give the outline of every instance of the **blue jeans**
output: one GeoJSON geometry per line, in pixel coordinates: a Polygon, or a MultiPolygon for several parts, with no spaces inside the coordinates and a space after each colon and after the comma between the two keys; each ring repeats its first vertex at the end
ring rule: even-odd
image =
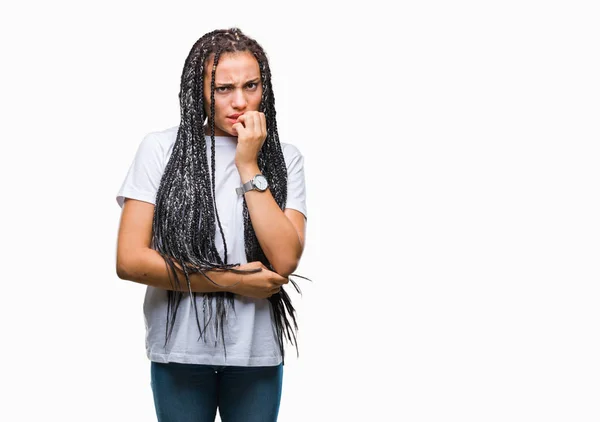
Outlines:
{"type": "Polygon", "coordinates": [[[197,364],[159,363],[151,361],[151,383],[158,422],[214,422],[218,407],[222,422],[273,422],[277,421],[282,389],[283,365],[255,367],[201,365],[197,364]]]}

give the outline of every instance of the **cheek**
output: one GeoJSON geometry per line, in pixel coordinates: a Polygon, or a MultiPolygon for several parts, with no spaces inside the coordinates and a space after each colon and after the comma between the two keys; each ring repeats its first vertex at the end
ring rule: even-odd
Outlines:
{"type": "MultiPolygon", "coordinates": [[[[223,99],[219,100],[219,97],[215,96],[214,102],[215,101],[214,105],[215,117],[218,118],[224,113],[222,113],[223,107],[223,99]]],[[[210,116],[210,98],[205,98],[205,112],[207,117],[210,116]]]]}
{"type": "Polygon", "coordinates": [[[224,104],[226,104],[226,100],[222,99],[224,98],[215,97],[215,113],[217,117],[223,117],[224,113],[224,104]]]}
{"type": "Polygon", "coordinates": [[[260,92],[258,92],[252,99],[253,108],[256,110],[258,110],[261,102],[262,97],[262,93],[260,92]]]}
{"type": "Polygon", "coordinates": [[[210,98],[206,95],[204,95],[204,108],[205,114],[208,118],[209,115],[210,109],[210,98]]]}

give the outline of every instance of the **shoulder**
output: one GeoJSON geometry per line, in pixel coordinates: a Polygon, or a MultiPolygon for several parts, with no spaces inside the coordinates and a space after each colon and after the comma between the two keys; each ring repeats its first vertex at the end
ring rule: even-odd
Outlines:
{"type": "Polygon", "coordinates": [[[178,125],[170,128],[159,131],[155,131],[147,133],[141,142],[160,149],[166,151],[170,149],[174,144],[176,140],[178,131],[178,125]]]}
{"type": "Polygon", "coordinates": [[[301,153],[297,146],[293,145],[294,144],[280,142],[285,161],[287,165],[293,162],[303,158],[301,153]]]}
{"type": "Polygon", "coordinates": [[[153,157],[163,163],[167,161],[171,153],[177,137],[178,125],[164,130],[150,132],[145,135],[140,144],[139,149],[139,154],[148,157],[153,157]]]}

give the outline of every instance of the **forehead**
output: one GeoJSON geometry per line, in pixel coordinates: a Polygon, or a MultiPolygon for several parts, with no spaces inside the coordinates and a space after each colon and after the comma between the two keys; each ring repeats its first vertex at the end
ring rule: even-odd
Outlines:
{"type": "MultiPolygon", "coordinates": [[[[230,82],[242,79],[247,80],[260,77],[260,71],[258,62],[252,53],[244,50],[243,52],[225,53],[220,56],[217,65],[215,79],[219,82],[230,82]]],[[[214,55],[211,55],[207,61],[205,67],[205,76],[210,77],[214,60],[214,55]]]]}

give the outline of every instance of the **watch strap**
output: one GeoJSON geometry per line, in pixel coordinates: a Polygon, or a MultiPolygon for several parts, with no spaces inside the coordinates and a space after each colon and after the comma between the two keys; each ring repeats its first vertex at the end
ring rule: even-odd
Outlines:
{"type": "Polygon", "coordinates": [[[240,187],[238,187],[237,186],[236,191],[238,195],[242,195],[249,191],[254,189],[255,187],[253,183],[253,179],[251,179],[251,180],[245,183],[240,187]]]}

